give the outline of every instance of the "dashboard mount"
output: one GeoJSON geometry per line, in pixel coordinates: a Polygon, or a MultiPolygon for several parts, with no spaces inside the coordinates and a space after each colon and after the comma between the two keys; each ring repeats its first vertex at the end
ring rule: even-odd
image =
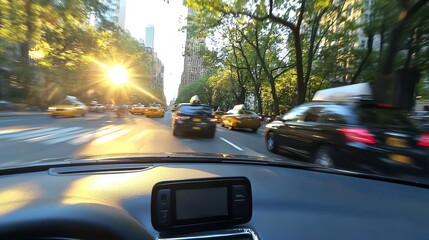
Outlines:
{"type": "Polygon", "coordinates": [[[211,178],[160,182],[153,186],[151,204],[151,217],[153,228],[161,233],[195,231],[230,227],[249,222],[252,216],[252,198],[250,181],[244,177],[232,177],[230,178],[211,178]]]}

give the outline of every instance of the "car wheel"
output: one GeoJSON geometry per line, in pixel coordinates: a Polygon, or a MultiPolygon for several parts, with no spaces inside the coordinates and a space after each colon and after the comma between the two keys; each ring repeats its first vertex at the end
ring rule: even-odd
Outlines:
{"type": "Polygon", "coordinates": [[[274,153],[277,152],[277,145],[274,134],[273,132],[269,132],[266,139],[266,146],[267,150],[274,153]]]}
{"type": "Polygon", "coordinates": [[[335,167],[335,150],[332,148],[328,146],[321,146],[317,151],[314,156],[313,162],[318,165],[324,167],[331,168],[335,167]]]}
{"type": "Polygon", "coordinates": [[[86,115],[85,112],[82,112],[81,115],[81,117],[84,117],[86,115]]]}
{"type": "Polygon", "coordinates": [[[215,131],[213,131],[209,132],[206,136],[206,137],[211,139],[214,138],[215,134],[215,131]]]}
{"type": "Polygon", "coordinates": [[[231,122],[229,122],[228,125],[228,129],[230,130],[234,130],[234,128],[231,122]]]}
{"type": "Polygon", "coordinates": [[[175,129],[177,128],[173,128],[173,136],[178,137],[179,136],[179,132],[175,129]]]}
{"type": "Polygon", "coordinates": [[[56,115],[51,114],[51,117],[56,117],[56,115]]]}
{"type": "Polygon", "coordinates": [[[253,131],[251,132],[256,133],[258,129],[258,128],[256,128],[251,130],[253,131]]]}

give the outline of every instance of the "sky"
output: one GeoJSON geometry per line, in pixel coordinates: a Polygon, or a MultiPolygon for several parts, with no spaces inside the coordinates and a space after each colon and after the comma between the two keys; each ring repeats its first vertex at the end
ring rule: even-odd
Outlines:
{"type": "Polygon", "coordinates": [[[158,57],[164,65],[164,91],[166,98],[168,104],[172,99],[177,97],[177,93],[183,69],[183,57],[186,34],[178,30],[186,24],[186,20],[187,8],[182,5],[182,0],[169,0],[169,4],[164,0],[126,0],[126,7],[125,28],[130,32],[132,36],[138,39],[145,39],[145,30],[147,25],[154,25],[154,49],[157,53],[158,57]]]}

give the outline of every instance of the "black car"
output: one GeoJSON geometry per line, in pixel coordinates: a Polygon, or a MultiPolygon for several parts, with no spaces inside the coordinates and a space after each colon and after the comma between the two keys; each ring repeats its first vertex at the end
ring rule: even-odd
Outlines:
{"type": "Polygon", "coordinates": [[[216,119],[212,117],[212,110],[208,105],[191,103],[183,103],[178,105],[176,109],[173,114],[172,121],[173,136],[179,136],[185,133],[196,133],[204,136],[209,138],[213,138],[215,134],[216,128],[216,119]]]}
{"type": "Polygon", "coordinates": [[[405,112],[383,105],[362,101],[356,102],[313,102],[300,105],[284,115],[280,121],[275,121],[267,125],[265,133],[266,148],[273,153],[280,149],[304,158],[322,166],[392,175],[399,173],[427,175],[429,162],[429,134],[417,127],[407,116],[405,112]]]}

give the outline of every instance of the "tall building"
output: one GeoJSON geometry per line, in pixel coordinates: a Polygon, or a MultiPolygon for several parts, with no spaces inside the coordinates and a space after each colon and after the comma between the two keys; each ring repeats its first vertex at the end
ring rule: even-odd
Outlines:
{"type": "Polygon", "coordinates": [[[154,49],[154,26],[152,25],[148,25],[146,28],[145,37],[145,41],[144,43],[146,47],[154,49]]]}
{"type": "Polygon", "coordinates": [[[126,4],[126,0],[100,0],[109,7],[109,11],[105,14],[106,19],[109,21],[114,23],[124,29],[125,29],[125,24],[126,4]]]}
{"type": "MultiPolygon", "coordinates": [[[[205,73],[203,62],[203,58],[199,52],[205,45],[204,39],[198,38],[192,36],[187,32],[185,44],[184,65],[184,69],[181,78],[181,83],[179,89],[183,86],[193,81],[200,79],[205,73]]],[[[193,14],[192,10],[188,9],[188,16],[193,14]]]]}

